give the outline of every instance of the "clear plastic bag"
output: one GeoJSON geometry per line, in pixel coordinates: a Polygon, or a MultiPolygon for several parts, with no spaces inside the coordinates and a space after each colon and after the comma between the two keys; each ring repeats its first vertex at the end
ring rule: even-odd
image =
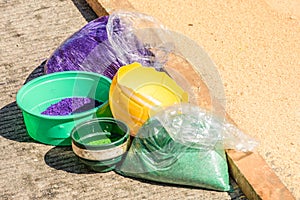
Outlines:
{"type": "Polygon", "coordinates": [[[172,52],[174,49],[172,42],[167,45],[165,44],[171,41],[170,40],[169,30],[161,24],[161,23],[151,16],[136,12],[120,11],[116,11],[109,16],[107,27],[107,35],[109,42],[114,49],[117,57],[121,62],[126,64],[130,64],[134,62],[138,62],[144,66],[153,67],[160,71],[168,58],[168,54],[172,52]],[[121,27],[127,27],[121,31],[115,31],[115,23],[119,23],[121,27]],[[151,54],[144,53],[145,49],[151,52],[151,54]]]}
{"type": "Polygon", "coordinates": [[[223,191],[229,191],[229,177],[226,157],[224,148],[235,149],[245,151],[251,151],[256,146],[257,142],[246,135],[229,123],[221,120],[197,106],[189,104],[181,104],[169,107],[148,120],[142,127],[134,139],[126,157],[118,169],[118,172],[126,176],[141,178],[161,182],[199,187],[223,191]]]}
{"type": "Polygon", "coordinates": [[[50,57],[45,66],[45,73],[50,73],[62,71],[68,71],[75,70],[96,72],[106,76],[112,78],[120,67],[137,61],[145,66],[156,66],[155,62],[160,62],[160,58],[154,55],[144,44],[140,42],[132,31],[134,29],[138,28],[138,25],[142,23],[147,24],[152,27],[162,27],[154,18],[140,13],[121,11],[108,16],[101,17],[90,22],[63,42],[53,53],[50,57]]]}

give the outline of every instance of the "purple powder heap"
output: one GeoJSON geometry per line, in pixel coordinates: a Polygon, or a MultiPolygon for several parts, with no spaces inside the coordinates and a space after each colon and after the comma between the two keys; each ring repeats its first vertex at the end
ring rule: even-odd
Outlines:
{"type": "Polygon", "coordinates": [[[91,98],[81,97],[73,97],[71,98],[67,98],[63,99],[57,103],[53,104],[50,106],[44,111],[40,114],[46,115],[57,116],[62,116],[69,115],[86,111],[92,109],[101,105],[102,103],[98,101],[91,98]]]}

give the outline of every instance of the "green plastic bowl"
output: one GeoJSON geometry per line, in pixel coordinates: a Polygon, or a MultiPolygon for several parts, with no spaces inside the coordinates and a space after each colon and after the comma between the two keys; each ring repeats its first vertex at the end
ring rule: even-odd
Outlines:
{"type": "Polygon", "coordinates": [[[99,172],[107,172],[113,170],[118,164],[121,161],[124,154],[127,150],[130,142],[129,129],[127,125],[123,122],[113,118],[100,117],[95,119],[89,120],[78,125],[73,129],[71,134],[72,142],[72,147],[73,151],[80,161],[91,168],[93,170],[99,172]]]}
{"type": "Polygon", "coordinates": [[[28,133],[33,139],[42,143],[59,146],[64,146],[71,145],[71,141],[70,134],[75,125],[87,120],[97,117],[96,112],[100,113],[103,116],[111,116],[108,104],[108,98],[111,81],[109,78],[99,74],[90,72],[74,71],[64,71],[41,76],[25,84],[17,93],[16,101],[19,107],[22,111],[25,124],[28,133]],[[60,116],[51,116],[40,114],[44,111],[51,105],[56,103],[65,98],[70,98],[72,97],[88,97],[103,102],[100,106],[83,112],[70,115],[60,116]]]}

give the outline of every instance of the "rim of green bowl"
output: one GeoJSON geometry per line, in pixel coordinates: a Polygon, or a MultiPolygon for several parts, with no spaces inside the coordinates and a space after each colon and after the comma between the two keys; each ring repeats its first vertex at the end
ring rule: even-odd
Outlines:
{"type": "Polygon", "coordinates": [[[83,112],[77,113],[70,115],[58,116],[44,115],[39,113],[35,113],[31,112],[27,109],[20,103],[21,101],[21,96],[23,95],[27,88],[40,81],[44,79],[48,79],[52,77],[59,76],[62,74],[73,74],[78,76],[82,75],[86,75],[93,76],[98,78],[102,78],[110,83],[111,83],[111,79],[103,75],[96,73],[92,72],[80,71],[64,71],[62,72],[55,72],[50,74],[46,74],[36,78],[30,81],[23,85],[17,93],[16,98],[16,102],[19,108],[23,111],[37,117],[45,119],[58,120],[67,120],[77,118],[82,118],[93,113],[96,113],[97,110],[105,105],[109,103],[109,100],[104,101],[101,105],[92,109],[83,112]]]}
{"type": "Polygon", "coordinates": [[[73,143],[78,147],[83,149],[92,150],[101,150],[108,149],[111,147],[115,147],[119,146],[128,141],[130,134],[128,133],[130,133],[128,125],[122,121],[114,118],[108,117],[99,117],[101,118],[96,118],[85,121],[80,123],[73,128],[70,135],[73,143]],[[78,140],[77,140],[74,135],[78,129],[82,127],[83,126],[93,123],[94,122],[110,122],[123,126],[126,130],[126,131],[122,137],[115,141],[110,143],[95,145],[91,145],[87,143],[82,143],[79,138],[78,140]]]}

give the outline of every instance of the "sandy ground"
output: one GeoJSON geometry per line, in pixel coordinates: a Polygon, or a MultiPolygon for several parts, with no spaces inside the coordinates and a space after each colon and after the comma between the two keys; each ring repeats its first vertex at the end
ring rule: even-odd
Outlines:
{"type": "MultiPolygon", "coordinates": [[[[174,0],[146,2],[142,5],[132,0],[132,4],[140,10],[156,17],[172,29],[185,34],[204,47],[217,65],[225,87],[228,112],[241,128],[261,142],[258,150],[297,199],[300,199],[299,155],[300,147],[298,139],[300,110],[299,104],[300,52],[299,42],[300,34],[299,18],[293,6],[280,7],[277,0],[270,0],[266,3],[262,1],[241,1],[235,0],[223,2],[215,0],[207,1],[188,1],[184,4],[174,0]]],[[[94,173],[78,162],[70,148],[61,148],[40,144],[27,137],[21,114],[15,103],[16,93],[26,80],[41,74],[43,63],[61,42],[88,22],[96,17],[83,0],[76,1],[66,0],[27,0],[1,0],[0,5],[0,101],[0,137],[1,162],[0,199],[7,199],[128,199],[234,199],[233,194],[143,182],[122,177],[113,172],[102,174],[94,173]]]]}

